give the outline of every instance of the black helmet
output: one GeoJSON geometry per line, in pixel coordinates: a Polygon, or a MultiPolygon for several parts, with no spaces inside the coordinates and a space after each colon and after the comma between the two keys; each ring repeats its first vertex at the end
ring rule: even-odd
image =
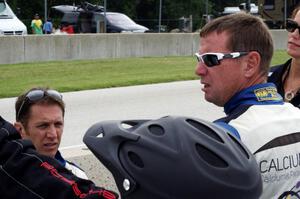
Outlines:
{"type": "Polygon", "coordinates": [[[99,160],[112,172],[119,190],[123,199],[189,199],[208,198],[253,199],[259,198],[262,191],[262,185],[261,176],[255,159],[242,143],[225,130],[210,122],[198,119],[183,117],[169,116],[154,120],[135,120],[99,122],[92,126],[85,134],[83,141],[99,160]]]}

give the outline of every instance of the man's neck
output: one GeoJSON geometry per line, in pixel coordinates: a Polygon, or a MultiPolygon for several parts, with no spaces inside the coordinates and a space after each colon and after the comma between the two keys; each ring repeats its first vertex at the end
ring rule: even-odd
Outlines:
{"type": "Polygon", "coordinates": [[[250,79],[246,82],[245,83],[243,86],[243,87],[242,91],[243,90],[252,86],[259,84],[266,83],[267,81],[267,77],[264,75],[255,75],[257,76],[252,76],[254,77],[250,79]]]}

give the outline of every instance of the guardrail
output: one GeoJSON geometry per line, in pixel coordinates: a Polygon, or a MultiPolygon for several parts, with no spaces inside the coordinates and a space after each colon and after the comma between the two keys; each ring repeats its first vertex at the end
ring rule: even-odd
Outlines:
{"type": "MultiPolygon", "coordinates": [[[[149,33],[141,34],[137,33],[117,34],[105,34],[85,34],[63,35],[38,35],[16,36],[4,36],[0,37],[0,44],[1,48],[0,59],[0,64],[6,64],[41,61],[66,60],[93,59],[110,58],[140,57],[173,56],[187,56],[192,55],[199,49],[199,33],[149,33]]],[[[275,49],[286,49],[287,34],[286,30],[271,30],[274,42],[275,49]]]]}

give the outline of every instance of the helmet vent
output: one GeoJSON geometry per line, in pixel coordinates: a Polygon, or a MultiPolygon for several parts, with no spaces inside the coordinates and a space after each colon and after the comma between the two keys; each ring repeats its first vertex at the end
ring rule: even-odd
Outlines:
{"type": "Polygon", "coordinates": [[[161,136],[165,133],[164,128],[158,125],[151,125],[148,127],[150,132],[155,135],[160,136],[161,136]]]}
{"type": "Polygon", "coordinates": [[[128,154],[128,156],[131,162],[135,165],[140,168],[144,168],[144,164],[141,158],[135,153],[131,151],[129,151],[128,154]]]}
{"type": "Polygon", "coordinates": [[[136,123],[132,123],[125,121],[124,120],[121,124],[122,128],[127,129],[129,129],[136,125],[136,123]]]}
{"type": "Polygon", "coordinates": [[[247,158],[248,160],[250,157],[250,155],[249,154],[241,144],[242,143],[239,143],[235,137],[230,133],[227,133],[229,136],[236,144],[240,150],[247,158]]]}
{"type": "Polygon", "coordinates": [[[200,157],[209,164],[215,167],[218,167],[223,168],[228,167],[228,163],[215,153],[209,149],[197,143],[196,145],[196,149],[200,157]]]}
{"type": "Polygon", "coordinates": [[[98,135],[95,137],[99,138],[103,138],[104,136],[104,131],[102,126],[100,126],[100,128],[98,130],[98,135]]]}
{"type": "Polygon", "coordinates": [[[215,130],[213,130],[207,126],[198,122],[194,120],[189,119],[185,121],[189,122],[188,123],[194,127],[199,130],[199,132],[208,136],[222,143],[224,143],[224,141],[213,131],[215,130]]]}

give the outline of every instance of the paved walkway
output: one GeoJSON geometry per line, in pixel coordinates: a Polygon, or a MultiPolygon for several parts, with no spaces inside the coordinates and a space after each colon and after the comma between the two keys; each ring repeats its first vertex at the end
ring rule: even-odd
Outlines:
{"type": "MultiPolygon", "coordinates": [[[[224,115],[223,109],[206,102],[203,97],[199,80],[181,81],[168,83],[144,85],[137,86],[102,89],[63,93],[63,97],[66,103],[65,128],[61,146],[65,148],[77,146],[82,146],[82,138],[87,129],[93,124],[100,121],[107,120],[140,119],[156,119],[168,115],[176,115],[196,117],[210,121],[218,118],[224,115]]],[[[0,99],[0,115],[13,123],[15,114],[14,107],[15,98],[0,99]]]]}

